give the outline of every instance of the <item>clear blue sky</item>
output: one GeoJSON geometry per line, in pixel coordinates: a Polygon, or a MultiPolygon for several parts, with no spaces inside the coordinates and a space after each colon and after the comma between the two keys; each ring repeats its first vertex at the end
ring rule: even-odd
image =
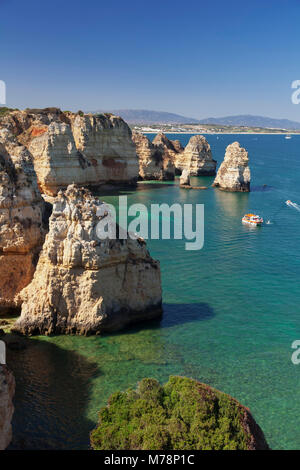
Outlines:
{"type": "Polygon", "coordinates": [[[7,105],[18,108],[53,106],[74,110],[119,109],[124,108],[162,110],[199,118],[246,113],[288,118],[300,121],[300,107],[291,103],[291,82],[300,78],[300,0],[254,0],[250,2],[209,0],[159,0],[146,1],[56,0],[44,2],[40,0],[0,0],[1,16],[0,36],[1,58],[0,78],[7,83],[7,105]]]}

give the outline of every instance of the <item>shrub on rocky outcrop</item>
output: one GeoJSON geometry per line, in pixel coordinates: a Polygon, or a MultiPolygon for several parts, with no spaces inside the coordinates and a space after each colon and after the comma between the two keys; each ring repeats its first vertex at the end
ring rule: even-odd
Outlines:
{"type": "Polygon", "coordinates": [[[174,376],[162,387],[155,379],[147,378],[142,380],[138,385],[137,390],[130,389],[124,392],[116,392],[109,398],[108,405],[100,410],[98,427],[91,433],[91,445],[94,450],[211,450],[249,450],[268,449],[263,433],[252,417],[248,409],[229,396],[195,380],[183,377],[174,376]]]}

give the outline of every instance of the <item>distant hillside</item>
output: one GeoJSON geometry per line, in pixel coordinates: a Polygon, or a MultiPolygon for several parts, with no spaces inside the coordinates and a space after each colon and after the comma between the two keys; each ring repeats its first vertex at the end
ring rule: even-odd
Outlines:
{"type": "Polygon", "coordinates": [[[120,116],[127,122],[130,124],[187,124],[207,124],[229,126],[244,126],[249,127],[272,128],[296,130],[300,129],[300,123],[285,119],[278,119],[260,116],[250,115],[244,115],[230,116],[217,118],[195,119],[172,113],[158,111],[142,110],[121,109],[119,110],[100,110],[94,112],[101,112],[108,111],[120,116]]]}
{"type": "MultiPolygon", "coordinates": [[[[199,120],[192,118],[186,117],[172,113],[155,111],[143,110],[138,110],[123,109],[119,110],[104,110],[109,111],[117,115],[122,117],[127,123],[132,124],[195,124],[199,123],[199,120]]],[[[97,111],[102,113],[103,111],[97,111]]]]}
{"type": "Polygon", "coordinates": [[[229,126],[245,126],[250,127],[273,128],[288,129],[292,130],[296,130],[300,129],[300,122],[291,121],[286,119],[277,119],[266,117],[250,115],[239,115],[237,116],[232,116],[216,118],[209,118],[198,121],[203,124],[217,124],[229,126]]]}

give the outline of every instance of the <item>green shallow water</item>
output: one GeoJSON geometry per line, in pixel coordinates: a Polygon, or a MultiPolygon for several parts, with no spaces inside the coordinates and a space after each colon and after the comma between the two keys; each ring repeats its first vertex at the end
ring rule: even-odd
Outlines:
{"type": "MultiPolygon", "coordinates": [[[[211,188],[205,191],[181,190],[177,184],[140,184],[137,191],[128,193],[128,202],[155,203],[203,203],[205,207],[205,244],[201,251],[185,251],[183,241],[147,241],[152,256],[160,260],[162,272],[164,311],[163,319],[136,326],[119,333],[102,337],[59,337],[30,339],[26,351],[9,351],[8,361],[16,376],[17,384],[13,448],[88,448],[88,432],[95,426],[98,411],[113,391],[135,385],[137,381],[146,376],[152,376],[163,382],[172,374],[186,375],[200,380],[234,396],[250,409],[263,430],[270,446],[277,449],[300,449],[300,367],[291,363],[291,343],[300,337],[300,290],[299,286],[300,264],[299,252],[300,232],[300,212],[284,205],[286,198],[300,203],[299,181],[300,177],[300,136],[293,136],[291,140],[285,140],[283,136],[254,135],[224,136],[207,136],[216,160],[222,161],[226,145],[237,139],[249,151],[252,174],[252,192],[248,194],[225,193],[211,188]],[[272,222],[260,228],[250,229],[241,225],[241,217],[251,209],[272,222]]],[[[193,178],[194,185],[209,185],[214,178],[193,178]]],[[[101,197],[108,202],[116,203],[118,196],[105,194],[101,197]]],[[[190,136],[177,135],[172,138],[178,138],[185,144],[190,136]]]]}

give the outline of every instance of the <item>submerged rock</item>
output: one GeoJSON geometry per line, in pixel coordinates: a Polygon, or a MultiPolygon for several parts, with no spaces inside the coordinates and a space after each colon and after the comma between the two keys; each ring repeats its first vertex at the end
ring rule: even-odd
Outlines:
{"type": "Polygon", "coordinates": [[[248,153],[244,148],[242,148],[238,142],[234,142],[226,148],[226,151],[224,159],[219,169],[213,185],[214,186],[224,190],[232,191],[249,192],[250,190],[250,173],[248,153]]]}
{"type": "Polygon", "coordinates": [[[108,217],[107,206],[92,196],[90,192],[84,189],[80,189],[71,184],[65,192],[61,191],[55,200],[51,217],[49,230],[32,283],[20,293],[23,300],[21,315],[15,324],[14,330],[27,334],[80,333],[80,334],[97,333],[119,329],[130,323],[157,317],[161,315],[161,304],[162,298],[159,262],[152,259],[147,250],[146,243],[141,239],[111,239],[99,240],[96,233],[97,225],[104,217],[108,217]],[[104,216],[98,213],[102,207],[104,216]]]}
{"type": "Polygon", "coordinates": [[[193,176],[208,176],[215,175],[216,171],[216,166],[217,162],[212,158],[212,154],[210,146],[207,141],[205,137],[200,135],[196,135],[191,137],[184,151],[180,152],[177,158],[175,164],[177,169],[182,171],[186,170],[193,176]]]}
{"type": "Polygon", "coordinates": [[[0,130],[0,137],[0,314],[11,308],[20,306],[19,292],[31,282],[34,272],[38,256],[44,240],[45,234],[43,223],[43,218],[45,207],[44,202],[38,190],[36,177],[29,153],[25,147],[19,144],[9,130],[0,130]]]}
{"type": "Polygon", "coordinates": [[[142,380],[138,385],[137,390],[130,389],[124,392],[116,392],[109,399],[109,405],[100,410],[98,427],[91,433],[91,444],[94,450],[163,450],[268,450],[269,448],[262,431],[253,418],[249,410],[233,398],[209,386],[192,379],[184,377],[170,377],[169,381],[162,387],[155,379],[147,378],[142,380]]]}
{"type": "Polygon", "coordinates": [[[9,129],[30,151],[41,191],[50,196],[55,196],[59,190],[73,183],[84,185],[99,186],[107,183],[120,184],[135,184],[138,178],[138,160],[131,136],[131,131],[127,124],[119,117],[109,114],[96,115],[80,113],[63,112],[56,108],[47,108],[42,110],[13,111],[0,118],[0,128],[9,129]]]}
{"type": "Polygon", "coordinates": [[[7,365],[0,364],[0,450],[6,449],[10,443],[12,438],[12,428],[11,423],[14,410],[13,402],[13,398],[15,390],[15,381],[13,375],[6,366],[7,365]]]}

